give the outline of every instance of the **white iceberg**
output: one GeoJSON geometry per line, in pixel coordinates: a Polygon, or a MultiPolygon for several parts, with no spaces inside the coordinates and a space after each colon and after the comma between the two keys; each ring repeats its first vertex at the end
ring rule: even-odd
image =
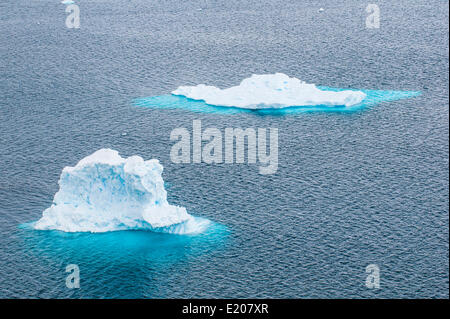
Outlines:
{"type": "Polygon", "coordinates": [[[294,106],[313,106],[317,105],[334,106],[351,106],[362,102],[367,95],[360,91],[345,90],[337,92],[321,90],[314,85],[306,83],[294,77],[290,77],[281,73],[261,75],[253,75],[249,78],[243,79],[240,85],[225,89],[221,89],[214,86],[209,86],[202,84],[195,86],[180,86],[171,93],[175,95],[181,95],[194,100],[202,100],[211,105],[237,107],[251,109],[274,108],[280,108],[294,106]]]}
{"type": "Polygon", "coordinates": [[[61,1],[62,4],[66,4],[66,5],[70,4],[74,4],[74,1],[70,0],[65,0],[61,1]]]}
{"type": "Polygon", "coordinates": [[[43,217],[34,224],[34,229],[47,230],[59,230],[67,232],[101,232],[132,229],[148,229],[165,232],[176,233],[197,233],[205,230],[210,222],[205,219],[195,217],[187,213],[184,207],[170,205],[167,201],[167,195],[161,174],[164,167],[155,159],[145,161],[139,156],[132,156],[128,158],[122,158],[117,151],[109,149],[102,149],[84,158],[74,167],[64,167],[59,182],[60,189],[54,196],[53,204],[43,212],[43,217]]]}

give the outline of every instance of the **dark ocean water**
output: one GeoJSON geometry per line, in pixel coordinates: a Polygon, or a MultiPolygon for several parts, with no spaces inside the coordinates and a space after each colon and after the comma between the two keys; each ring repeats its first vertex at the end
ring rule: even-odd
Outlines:
{"type": "Polygon", "coordinates": [[[56,0],[5,0],[0,3],[0,178],[0,297],[62,298],[66,297],[123,298],[228,297],[319,298],[449,298],[449,130],[448,1],[377,1],[381,10],[381,29],[365,29],[366,3],[359,1],[207,1],[79,0],[81,29],[67,29],[65,7],[56,0]],[[158,158],[164,166],[163,178],[168,184],[169,203],[185,206],[190,212],[218,223],[210,232],[197,236],[182,236],[136,231],[94,234],[35,231],[22,225],[40,218],[43,210],[51,205],[63,166],[73,166],[82,158],[105,146],[119,151],[122,156],[139,155],[146,159],[158,158]],[[422,92],[415,98],[381,103],[353,113],[310,113],[279,116],[249,113],[226,114],[193,112],[184,108],[160,109],[135,106],[136,98],[166,95],[180,85],[208,84],[224,88],[234,85],[252,74],[281,72],[308,82],[329,87],[422,92]],[[192,121],[199,119],[205,127],[277,127],[279,131],[279,168],[275,175],[260,175],[255,164],[173,164],[170,159],[170,132],[177,127],[192,128],[192,121]],[[365,267],[371,263],[380,266],[381,288],[374,291],[365,287],[365,267]],[[65,267],[69,264],[80,265],[81,289],[65,288],[65,267]]]}

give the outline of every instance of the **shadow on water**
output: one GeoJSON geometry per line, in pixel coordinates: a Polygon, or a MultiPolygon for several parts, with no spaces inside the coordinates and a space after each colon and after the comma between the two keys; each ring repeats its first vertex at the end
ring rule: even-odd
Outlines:
{"type": "MultiPolygon", "coordinates": [[[[380,103],[415,97],[422,94],[418,91],[395,91],[373,90],[358,90],[365,93],[366,97],[363,102],[349,107],[339,106],[332,107],[324,105],[306,106],[296,106],[281,108],[251,109],[246,109],[237,107],[233,107],[212,105],[200,100],[194,100],[183,96],[171,95],[167,95],[138,98],[133,101],[133,105],[139,107],[144,107],[158,109],[184,109],[195,112],[204,113],[228,114],[249,113],[257,115],[270,115],[279,116],[303,113],[320,112],[347,113],[355,112],[380,103]]],[[[350,89],[343,89],[324,87],[318,87],[322,90],[331,91],[342,91],[350,89]]]]}

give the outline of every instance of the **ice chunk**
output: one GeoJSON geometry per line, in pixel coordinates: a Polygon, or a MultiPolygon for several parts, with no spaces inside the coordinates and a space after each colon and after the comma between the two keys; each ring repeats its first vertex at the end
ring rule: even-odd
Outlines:
{"type": "Polygon", "coordinates": [[[293,78],[281,73],[265,75],[253,75],[249,78],[244,79],[239,85],[225,89],[200,84],[196,86],[181,86],[171,93],[175,95],[182,95],[195,100],[202,100],[211,105],[237,107],[251,109],[276,108],[282,108],[292,106],[312,106],[316,105],[333,106],[351,106],[362,102],[366,96],[364,92],[358,91],[346,90],[337,92],[321,90],[314,85],[306,83],[296,78],[293,78]]]}
{"type": "Polygon", "coordinates": [[[74,167],[64,167],[59,182],[60,188],[54,197],[53,204],[43,212],[43,217],[34,224],[34,228],[44,230],[52,229],[70,232],[101,232],[131,229],[150,229],[158,231],[178,233],[195,233],[203,231],[210,224],[208,220],[197,218],[187,213],[184,207],[170,205],[167,201],[167,195],[161,175],[163,168],[157,159],[145,160],[139,156],[132,156],[128,158],[122,158],[117,151],[109,149],[102,149],[84,158],[74,167]]]}

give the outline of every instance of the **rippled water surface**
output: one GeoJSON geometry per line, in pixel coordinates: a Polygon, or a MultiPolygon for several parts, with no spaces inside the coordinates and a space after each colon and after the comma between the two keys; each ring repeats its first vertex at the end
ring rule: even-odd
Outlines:
{"type": "Polygon", "coordinates": [[[378,1],[381,11],[381,29],[365,29],[366,4],[359,1],[321,1],[322,13],[315,1],[207,1],[79,0],[81,28],[76,30],[65,28],[65,6],[54,0],[5,0],[0,3],[0,91],[0,297],[89,298],[261,297],[292,298],[448,297],[449,282],[448,75],[448,1],[378,1]],[[163,165],[169,203],[185,206],[189,212],[216,222],[213,228],[203,235],[184,236],[135,231],[94,234],[31,230],[27,223],[39,219],[43,210],[51,205],[63,166],[73,166],[82,158],[105,146],[117,150],[124,156],[138,154],[146,159],[158,158],[163,165]],[[140,98],[163,99],[165,103],[185,103],[167,94],[181,85],[211,84],[222,88],[233,86],[252,74],[281,72],[321,86],[370,90],[422,92],[412,98],[379,102],[352,112],[295,112],[295,116],[280,114],[205,111],[205,105],[165,107],[137,104],[140,98]],[[204,127],[279,128],[279,168],[274,175],[260,175],[255,164],[175,164],[170,161],[170,131],[180,126],[192,131],[192,121],[199,119],[204,127]],[[365,288],[365,267],[372,263],[380,266],[381,288],[375,291],[365,288]],[[71,290],[65,287],[65,266],[72,263],[80,266],[81,289],[71,290]]]}

